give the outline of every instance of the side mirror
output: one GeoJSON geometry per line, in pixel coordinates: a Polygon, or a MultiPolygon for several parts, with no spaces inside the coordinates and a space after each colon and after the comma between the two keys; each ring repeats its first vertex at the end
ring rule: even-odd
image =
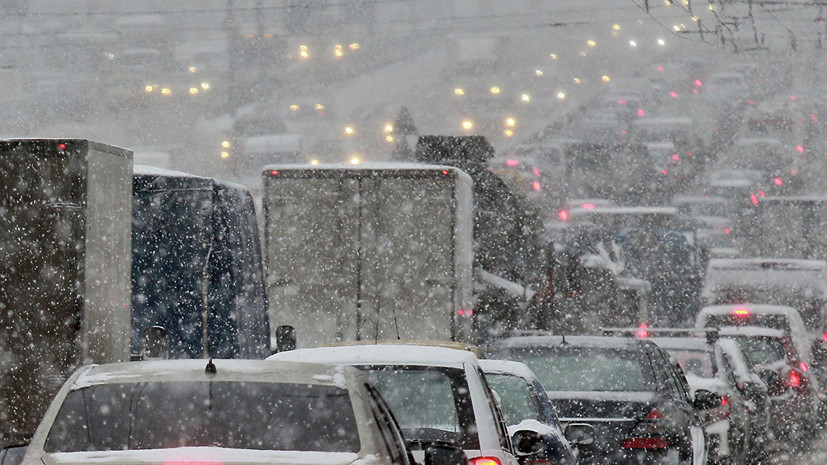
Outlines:
{"type": "Polygon", "coordinates": [[[722,399],[719,395],[708,390],[700,389],[695,392],[694,405],[695,409],[703,411],[715,408],[721,405],[722,399]]]}
{"type": "Polygon", "coordinates": [[[297,346],[295,327],[288,325],[281,325],[276,328],[276,351],[281,352],[295,350],[297,346]]]}
{"type": "Polygon", "coordinates": [[[593,426],[588,424],[576,423],[571,423],[565,427],[565,436],[569,443],[574,446],[589,445],[593,444],[595,439],[593,426]]]}
{"type": "Polygon", "coordinates": [[[425,456],[424,465],[467,465],[468,460],[464,451],[459,447],[455,445],[444,443],[430,443],[425,449],[425,456]]]}
{"type": "Polygon", "coordinates": [[[523,457],[528,457],[537,455],[541,453],[545,450],[545,441],[543,437],[539,432],[531,430],[517,430],[512,436],[512,443],[518,456],[523,457]]]}

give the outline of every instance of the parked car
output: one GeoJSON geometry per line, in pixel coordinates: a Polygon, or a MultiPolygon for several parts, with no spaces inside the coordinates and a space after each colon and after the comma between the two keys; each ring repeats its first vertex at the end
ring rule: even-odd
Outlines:
{"type": "MultiPolygon", "coordinates": [[[[667,353],[649,340],[637,338],[590,336],[535,335],[510,337],[493,342],[484,349],[486,355],[495,358],[519,361],[529,366],[539,377],[560,417],[561,423],[567,428],[588,426],[593,432],[591,440],[577,441],[579,464],[631,464],[669,461],[699,465],[706,463],[708,447],[701,417],[707,410],[720,406],[721,398],[708,390],[698,390],[693,401],[683,374],[676,364],[671,363],[667,353]]],[[[572,441],[574,434],[567,430],[567,436],[572,441]]]]}
{"type": "MultiPolygon", "coordinates": [[[[22,463],[26,465],[40,465],[44,463],[87,464],[207,463],[262,464],[346,464],[365,461],[373,463],[414,465],[412,455],[405,445],[401,431],[377,389],[357,369],[297,363],[244,360],[166,360],[84,366],[76,371],[63,386],[37,429],[22,463]]],[[[429,459],[453,465],[465,465],[466,460],[460,449],[441,444],[428,450],[429,459]]]]}
{"type": "Polygon", "coordinates": [[[722,327],[719,332],[722,336],[736,340],[767,384],[769,393],[770,428],[775,436],[782,439],[789,439],[805,444],[811,439],[816,429],[821,404],[807,364],[803,362],[789,334],[783,330],[751,326],[722,327]]]}
{"type": "Polygon", "coordinates": [[[470,351],[436,346],[408,344],[360,345],[332,346],[283,351],[272,355],[268,360],[310,361],[320,363],[352,365],[363,369],[377,385],[398,419],[407,442],[417,460],[422,461],[422,446],[438,441],[458,445],[466,452],[470,465],[517,465],[518,457],[529,458],[538,455],[542,449],[543,441],[540,435],[530,430],[518,430],[510,437],[495,398],[483,375],[477,357],[470,351]],[[512,438],[517,447],[512,449],[512,438]]]}
{"type": "Polygon", "coordinates": [[[562,426],[541,383],[534,373],[524,363],[502,360],[480,359],[480,365],[490,386],[498,396],[501,410],[510,434],[520,429],[533,429],[542,435],[545,443],[544,454],[529,461],[533,465],[576,465],[576,458],[570,445],[565,438],[562,426]]]}
{"type": "Polygon", "coordinates": [[[18,465],[22,461],[28,446],[24,444],[5,445],[0,451],[0,465],[18,465]]]}

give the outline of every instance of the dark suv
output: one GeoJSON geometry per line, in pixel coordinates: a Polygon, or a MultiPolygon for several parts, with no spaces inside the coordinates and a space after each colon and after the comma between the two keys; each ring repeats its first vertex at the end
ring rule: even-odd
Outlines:
{"type": "Polygon", "coordinates": [[[485,348],[486,356],[523,362],[535,372],[545,388],[565,427],[578,430],[579,464],[639,464],[660,463],[666,460],[679,463],[704,463],[709,450],[699,410],[720,406],[721,398],[707,390],[698,390],[693,401],[684,375],[677,364],[671,363],[667,353],[649,340],[620,337],[543,335],[512,337],[495,341],[485,348]],[[592,430],[584,438],[581,434],[584,427],[592,430]]]}

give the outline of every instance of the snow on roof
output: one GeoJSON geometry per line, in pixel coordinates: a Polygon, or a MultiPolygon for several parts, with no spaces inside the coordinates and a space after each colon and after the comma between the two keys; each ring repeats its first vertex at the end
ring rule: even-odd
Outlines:
{"type": "Polygon", "coordinates": [[[750,314],[779,315],[785,315],[789,316],[794,315],[799,316],[798,311],[792,307],[780,305],[762,304],[745,303],[741,304],[732,304],[712,305],[704,307],[700,310],[699,315],[731,315],[735,309],[747,309],[750,314]]]}
{"type": "Polygon", "coordinates": [[[827,269],[827,261],[821,260],[795,259],[771,258],[745,258],[743,259],[714,259],[710,261],[708,267],[710,271],[721,270],[749,270],[772,271],[803,270],[823,270],[827,269]]]}
{"type": "Polygon", "coordinates": [[[133,174],[136,175],[164,176],[169,177],[182,177],[193,178],[208,179],[207,177],[199,176],[188,173],[152,166],[137,164],[133,166],[133,174]]]}
{"type": "Polygon", "coordinates": [[[291,350],[277,353],[267,358],[267,360],[283,360],[319,363],[356,365],[361,364],[397,364],[451,367],[459,368],[465,365],[478,365],[477,357],[471,351],[436,346],[395,344],[366,345],[331,346],[291,350]]]}
{"type": "Polygon", "coordinates": [[[697,351],[711,352],[712,348],[707,342],[705,337],[699,337],[689,336],[687,337],[650,337],[649,340],[650,340],[662,348],[668,350],[683,349],[697,351]]]}
{"type": "Polygon", "coordinates": [[[722,337],[737,337],[741,336],[752,337],[761,336],[777,338],[781,338],[785,336],[785,332],[782,330],[756,326],[727,326],[719,328],[719,335],[722,337]]]}
{"type": "Polygon", "coordinates": [[[208,376],[217,381],[247,380],[252,381],[283,382],[296,382],[300,383],[343,386],[342,371],[330,366],[305,363],[274,363],[261,360],[213,360],[216,370],[215,375],[207,375],[205,372],[208,361],[203,359],[193,360],[164,360],[93,365],[82,368],[82,372],[73,384],[73,390],[93,385],[112,383],[131,383],[149,381],[163,382],[189,380],[199,381],[206,380],[208,376]]]}
{"type": "Polygon", "coordinates": [[[521,362],[507,360],[485,359],[480,359],[479,363],[484,373],[499,374],[506,374],[516,376],[528,380],[532,380],[536,379],[536,375],[534,373],[528,366],[521,362]]]}
{"type": "Polygon", "coordinates": [[[191,463],[204,464],[226,463],[241,464],[254,464],[269,465],[273,464],[286,465],[336,465],[359,464],[359,454],[351,452],[286,451],[208,447],[178,447],[180,448],[157,449],[109,450],[105,451],[48,453],[48,463],[55,465],[89,464],[160,463],[187,464],[191,463]]]}
{"type": "Polygon", "coordinates": [[[495,355],[498,349],[525,348],[580,347],[609,348],[637,348],[641,342],[641,340],[629,337],[609,336],[572,336],[550,335],[534,335],[530,336],[517,336],[500,339],[489,345],[495,355]]]}

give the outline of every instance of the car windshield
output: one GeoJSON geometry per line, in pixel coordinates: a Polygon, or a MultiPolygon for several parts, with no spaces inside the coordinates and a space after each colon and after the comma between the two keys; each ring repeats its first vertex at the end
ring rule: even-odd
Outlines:
{"type": "Polygon", "coordinates": [[[339,452],[358,452],[360,447],[357,425],[347,391],[338,387],[300,384],[250,382],[151,382],[94,385],[70,392],[59,411],[44,448],[48,452],[104,451],[208,446],[243,449],[339,452]]]}
{"type": "Polygon", "coordinates": [[[680,365],[686,374],[707,378],[711,378],[715,376],[716,372],[714,363],[712,357],[712,353],[708,351],[694,350],[666,349],[669,353],[680,365]]]}
{"type": "Polygon", "coordinates": [[[458,445],[464,449],[480,448],[474,413],[467,382],[462,369],[424,366],[372,366],[363,368],[377,385],[393,411],[407,440],[415,448],[417,444],[423,441],[447,441],[458,445]]]}
{"type": "MultiPolygon", "coordinates": [[[[517,350],[508,353],[507,358],[525,363],[534,371],[547,391],[656,391],[657,387],[650,362],[645,354],[630,350],[603,348],[561,348],[541,348],[517,350]]],[[[500,359],[505,354],[499,354],[500,359]]]]}
{"type": "Polygon", "coordinates": [[[516,425],[524,420],[529,419],[536,420],[542,422],[546,421],[541,417],[539,405],[532,392],[531,387],[526,380],[520,377],[512,375],[499,373],[486,373],[485,376],[490,386],[499,397],[501,410],[507,425],[516,425]]]}
{"type": "Polygon", "coordinates": [[[755,365],[765,365],[787,360],[787,354],[782,341],[776,338],[756,336],[757,337],[737,337],[739,344],[750,362],[755,365]]]}

